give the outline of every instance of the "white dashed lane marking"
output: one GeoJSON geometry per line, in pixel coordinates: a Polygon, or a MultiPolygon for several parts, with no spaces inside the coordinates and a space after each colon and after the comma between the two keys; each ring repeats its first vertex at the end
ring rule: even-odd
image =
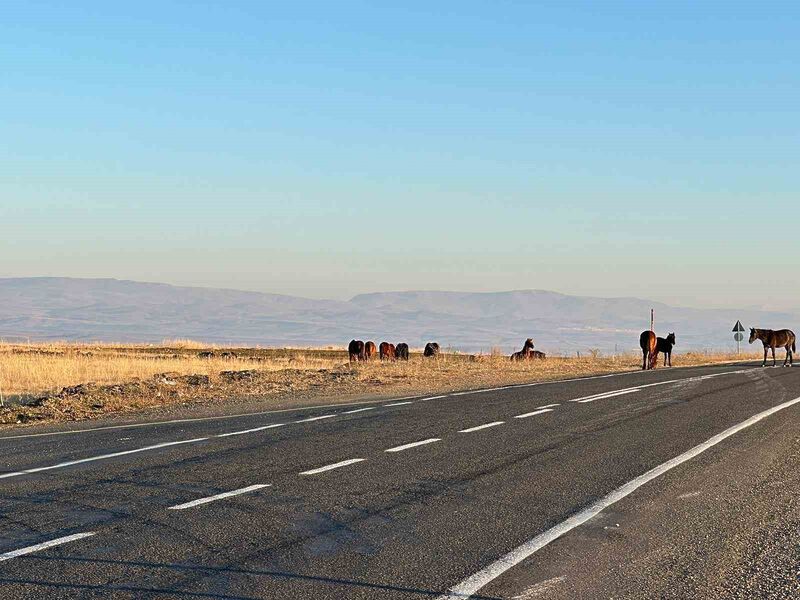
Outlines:
{"type": "Polygon", "coordinates": [[[194,439],[163,443],[130,450],[117,452],[81,459],[63,462],[53,465],[28,469],[21,471],[0,474],[0,479],[8,478],[50,470],[96,461],[143,452],[178,445],[194,443],[209,439],[204,437],[194,439]]]}
{"type": "Polygon", "coordinates": [[[406,405],[413,404],[413,402],[411,401],[402,401],[404,402],[399,402],[388,404],[383,405],[383,406],[388,407],[393,407],[406,405]]]}
{"type": "Polygon", "coordinates": [[[494,422],[488,423],[480,425],[459,431],[459,433],[469,433],[493,427],[500,425],[504,423],[504,421],[498,421],[494,422]]]}
{"type": "Polygon", "coordinates": [[[527,413],[517,415],[513,418],[519,419],[526,418],[554,411],[550,408],[546,408],[537,410],[527,413]]]}
{"type": "Polygon", "coordinates": [[[299,473],[299,475],[313,475],[336,469],[347,466],[357,463],[365,461],[367,459],[359,458],[355,458],[324,466],[299,473]]]}
{"type": "Polygon", "coordinates": [[[58,538],[38,544],[0,554],[0,561],[4,561],[8,560],[42,550],[82,539],[95,535],[95,532],[86,532],[58,538]]]}
{"type": "Polygon", "coordinates": [[[284,426],[284,423],[278,423],[245,430],[231,432],[222,434],[219,434],[215,437],[227,437],[241,435],[284,426]]]}
{"type": "Polygon", "coordinates": [[[167,508],[170,510],[182,510],[223,499],[251,492],[268,487],[272,484],[256,484],[247,487],[203,498],[177,505],[167,508]]]}
{"type": "Polygon", "coordinates": [[[341,414],[353,414],[366,411],[375,410],[376,407],[364,407],[366,408],[362,408],[346,411],[345,411],[341,414]]]}
{"type": "Polygon", "coordinates": [[[325,415],[322,415],[294,421],[294,423],[303,423],[316,421],[326,419],[333,418],[337,416],[336,414],[329,414],[325,415]]]}
{"type": "Polygon", "coordinates": [[[433,443],[441,441],[441,438],[431,438],[423,440],[406,444],[388,449],[385,450],[385,452],[398,452],[406,450],[412,448],[433,443]]]}

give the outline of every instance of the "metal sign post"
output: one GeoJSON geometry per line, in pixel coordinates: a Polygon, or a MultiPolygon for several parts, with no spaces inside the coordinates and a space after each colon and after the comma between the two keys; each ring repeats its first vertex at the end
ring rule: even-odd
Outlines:
{"type": "Polygon", "coordinates": [[[743,339],[743,333],[745,330],[740,321],[738,319],[732,330],[734,333],[734,339],[737,343],[737,355],[741,354],[740,353],[740,344],[743,339]]]}

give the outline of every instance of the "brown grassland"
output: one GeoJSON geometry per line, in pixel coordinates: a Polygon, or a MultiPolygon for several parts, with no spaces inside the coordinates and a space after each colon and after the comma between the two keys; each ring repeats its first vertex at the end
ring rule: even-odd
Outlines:
{"type": "MultiPolygon", "coordinates": [[[[424,394],[636,370],[642,360],[636,353],[616,356],[550,357],[545,361],[511,362],[506,355],[469,355],[445,352],[437,359],[425,359],[417,351],[408,362],[372,362],[350,365],[344,349],[273,349],[212,347],[188,340],[173,340],[158,346],[107,344],[0,344],[0,390],[5,406],[0,409],[0,424],[11,425],[88,419],[142,410],[232,402],[258,403],[261,408],[291,407],[311,402],[344,402],[362,398],[424,394]]],[[[673,356],[674,366],[712,364],[758,357],[750,355],[687,353],[673,356]]]]}

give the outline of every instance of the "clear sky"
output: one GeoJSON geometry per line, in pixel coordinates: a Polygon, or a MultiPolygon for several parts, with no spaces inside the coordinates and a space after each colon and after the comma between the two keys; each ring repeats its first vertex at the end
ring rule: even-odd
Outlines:
{"type": "Polygon", "coordinates": [[[800,4],[793,2],[234,2],[162,2],[6,2],[0,31],[0,276],[98,276],[342,298],[361,292],[414,289],[495,290],[534,288],[589,295],[645,297],[687,305],[796,307],[800,293],[797,255],[800,241],[800,4]]]}

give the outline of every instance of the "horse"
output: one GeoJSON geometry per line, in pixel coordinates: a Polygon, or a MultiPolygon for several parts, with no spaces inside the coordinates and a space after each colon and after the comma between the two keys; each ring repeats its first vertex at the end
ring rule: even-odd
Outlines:
{"type": "Polygon", "coordinates": [[[530,360],[539,359],[544,359],[546,355],[542,352],[534,350],[534,344],[532,339],[528,338],[525,342],[522,350],[514,353],[510,356],[512,361],[530,360]]]}
{"type": "Polygon", "coordinates": [[[387,342],[382,342],[379,346],[379,354],[380,360],[394,360],[396,351],[395,345],[387,342]]]}
{"type": "Polygon", "coordinates": [[[409,348],[407,343],[398,343],[395,350],[395,355],[396,359],[408,361],[409,359],[409,348]]]}
{"type": "Polygon", "coordinates": [[[657,359],[657,354],[661,351],[664,355],[664,366],[667,366],[668,363],[671,368],[671,360],[672,348],[676,343],[675,332],[671,333],[665,338],[658,337],[657,339],[655,352],[657,359]]]}
{"type": "Polygon", "coordinates": [[[348,348],[349,358],[350,362],[360,361],[364,360],[364,350],[365,346],[363,341],[354,339],[349,343],[348,348]]]}
{"type": "Polygon", "coordinates": [[[785,329],[775,331],[767,329],[750,328],[750,332],[749,343],[751,344],[757,339],[762,342],[764,349],[764,357],[762,367],[766,366],[768,348],[771,349],[773,360],[773,366],[776,366],[776,362],[775,353],[776,347],[784,347],[786,351],[786,356],[783,366],[793,366],[793,354],[796,350],[796,337],[793,331],[785,329]]]}
{"type": "Polygon", "coordinates": [[[367,361],[371,360],[375,355],[377,351],[376,345],[371,341],[367,341],[364,346],[364,360],[367,361]]]}
{"type": "Polygon", "coordinates": [[[424,357],[435,357],[439,354],[440,350],[440,345],[436,342],[430,342],[425,345],[424,352],[424,357]]]}
{"type": "Polygon", "coordinates": [[[654,369],[657,356],[656,348],[657,342],[656,334],[652,331],[648,330],[641,333],[639,344],[643,354],[643,361],[642,370],[654,369]]]}

